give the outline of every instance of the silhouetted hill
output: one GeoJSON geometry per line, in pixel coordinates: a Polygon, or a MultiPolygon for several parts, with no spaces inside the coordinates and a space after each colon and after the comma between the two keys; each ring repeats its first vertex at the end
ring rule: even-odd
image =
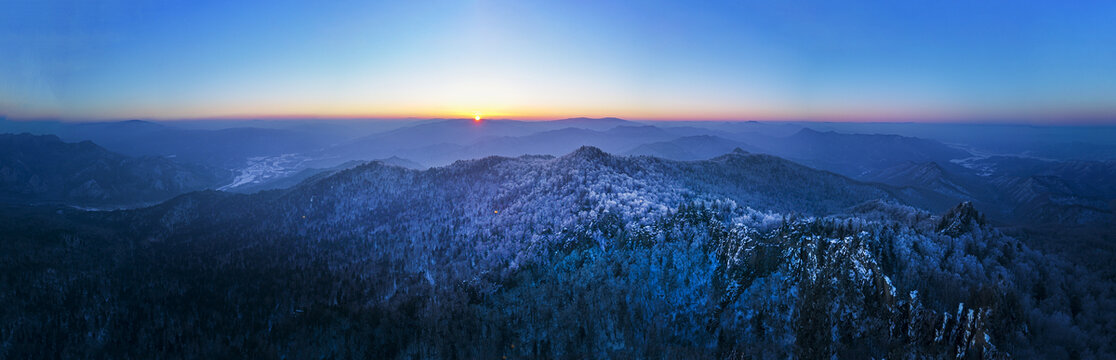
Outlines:
{"type": "Polygon", "coordinates": [[[859,177],[867,172],[900,164],[906,162],[942,162],[971,156],[968,152],[950,147],[935,141],[910,137],[891,135],[843,134],[831,131],[821,132],[806,128],[788,137],[744,136],[743,140],[769,153],[821,169],[837,172],[848,176],[859,177]]]}
{"type": "Polygon", "coordinates": [[[233,169],[245,166],[247,158],[305,152],[315,150],[331,144],[329,137],[321,134],[281,129],[257,128],[231,128],[212,130],[186,129],[160,123],[137,120],[118,122],[78,123],[64,125],[55,133],[65,141],[91,141],[111,151],[130,156],[159,156],[172,157],[180,161],[210,166],[233,169]]]}
{"type": "Polygon", "coordinates": [[[640,124],[635,122],[613,117],[595,118],[579,117],[577,118],[570,118],[552,121],[548,121],[549,125],[555,128],[568,127],[582,128],[592,130],[602,131],[611,129],[620,126],[640,126],[640,124]]]}
{"type": "Polygon", "coordinates": [[[859,178],[892,185],[930,190],[947,197],[953,201],[973,201],[988,210],[993,219],[1003,223],[1030,226],[1045,224],[1065,224],[1069,225],[1102,224],[1112,222],[1112,204],[1116,197],[1116,189],[1111,184],[1116,182],[1116,166],[1111,162],[1051,161],[1014,157],[996,156],[959,161],[960,166],[953,163],[940,164],[936,162],[918,163],[910,162],[869,172],[859,178]]]}
{"type": "Polygon", "coordinates": [[[7,202],[30,203],[60,203],[91,206],[118,206],[157,202],[186,192],[215,187],[232,178],[227,171],[179,163],[165,158],[151,157],[133,158],[110,152],[91,142],[65,143],[55,136],[18,135],[4,134],[0,136],[0,198],[7,202]]]}
{"type": "Polygon", "coordinates": [[[991,190],[976,177],[970,175],[955,165],[946,163],[952,170],[948,170],[937,162],[905,162],[894,166],[870,172],[859,178],[866,180],[900,186],[907,186],[918,187],[934,191],[961,200],[965,199],[970,200],[976,199],[989,200],[991,190]]]}

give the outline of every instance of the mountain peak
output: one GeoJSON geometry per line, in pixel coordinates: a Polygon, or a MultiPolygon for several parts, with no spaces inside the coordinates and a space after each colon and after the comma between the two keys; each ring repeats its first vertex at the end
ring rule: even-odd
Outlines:
{"type": "Polygon", "coordinates": [[[956,236],[969,231],[975,227],[985,225],[986,221],[985,216],[976,210],[971,201],[966,201],[961,203],[952,209],[943,216],[936,229],[938,232],[952,236],[956,236]]]}
{"type": "Polygon", "coordinates": [[[580,147],[572,152],[559,158],[567,161],[584,162],[598,162],[610,157],[611,155],[596,147],[586,145],[580,147]]]}
{"type": "Polygon", "coordinates": [[[584,145],[575,150],[568,155],[568,157],[587,158],[591,158],[591,159],[607,157],[609,155],[602,150],[596,147],[592,146],[584,145]]]}

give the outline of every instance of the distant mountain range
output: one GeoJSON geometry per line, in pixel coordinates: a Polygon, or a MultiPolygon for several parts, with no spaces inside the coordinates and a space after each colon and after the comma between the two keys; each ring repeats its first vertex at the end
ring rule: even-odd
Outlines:
{"type": "Polygon", "coordinates": [[[804,128],[789,136],[773,136],[752,132],[735,132],[695,127],[660,127],[616,119],[588,119],[580,118],[546,122],[446,120],[407,127],[337,145],[316,156],[337,161],[396,155],[432,165],[444,165],[453,161],[494,155],[515,156],[530,154],[560,155],[582,146],[594,146],[609,152],[658,156],[678,160],[707,159],[738,148],[775,155],[816,167],[855,177],[871,169],[895,165],[904,161],[945,161],[971,156],[968,152],[930,140],[890,135],[871,135],[823,133],[804,128]]]}
{"type": "Polygon", "coordinates": [[[745,143],[710,135],[696,135],[681,137],[671,140],[643,144],[625,152],[626,155],[644,155],[676,160],[701,160],[708,159],[740,149],[750,152],[762,152],[763,150],[745,143]]]}
{"type": "Polygon", "coordinates": [[[752,134],[741,134],[738,138],[769,153],[821,169],[828,170],[854,177],[859,177],[872,170],[896,165],[906,162],[948,161],[972,156],[966,151],[948,146],[932,140],[892,135],[860,134],[845,134],[833,132],[821,132],[806,128],[790,136],[778,138],[752,134]]]}
{"type": "Polygon", "coordinates": [[[91,141],[111,151],[129,156],[150,156],[171,157],[183,162],[232,169],[244,166],[247,159],[253,157],[308,152],[329,145],[334,140],[330,135],[317,132],[264,128],[230,128],[210,130],[190,129],[150,121],[132,120],[130,121],[59,124],[39,133],[52,134],[67,142],[91,141]]]}
{"type": "Polygon", "coordinates": [[[896,135],[839,133],[832,131],[816,131],[799,125],[758,123],[676,123],[653,125],[614,118],[574,118],[539,122],[505,120],[437,119],[400,124],[394,129],[361,137],[337,137],[339,123],[323,127],[307,123],[300,128],[318,129],[303,133],[292,127],[281,129],[240,127],[208,130],[183,128],[145,121],[56,125],[65,136],[96,139],[128,154],[170,157],[177,163],[228,169],[235,174],[234,179],[214,187],[237,192],[248,192],[289,187],[307,179],[328,175],[365,162],[380,159],[400,159],[407,168],[441,167],[457,161],[494,156],[563,155],[583,146],[593,146],[614,154],[651,156],[671,160],[708,160],[738,149],[757,154],[769,154],[862,181],[891,185],[893,194],[912,204],[939,210],[961,201],[973,201],[999,222],[1087,224],[1108,222],[1112,217],[1112,200],[1116,198],[1112,161],[1052,161],[1013,156],[974,155],[968,151],[931,140],[896,135]]]}
{"type": "MultiPolygon", "coordinates": [[[[533,122],[504,120],[484,120],[479,122],[468,119],[453,119],[430,122],[372,135],[336,145],[315,156],[338,161],[345,161],[357,159],[384,158],[396,155],[432,165],[443,165],[458,160],[494,155],[516,156],[527,154],[556,154],[549,151],[560,148],[563,153],[602,137],[598,132],[624,126],[634,127],[642,124],[614,118],[574,118],[562,120],[533,122]]],[[[613,137],[613,141],[624,141],[618,137],[613,137]]]]}

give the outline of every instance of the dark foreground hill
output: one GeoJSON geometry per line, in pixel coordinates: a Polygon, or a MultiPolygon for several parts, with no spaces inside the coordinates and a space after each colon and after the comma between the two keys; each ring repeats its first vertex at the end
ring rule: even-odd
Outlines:
{"type": "Polygon", "coordinates": [[[67,143],[52,135],[39,136],[27,134],[0,134],[0,202],[19,203],[58,203],[88,206],[121,206],[159,202],[187,192],[216,187],[232,179],[228,171],[181,163],[160,157],[145,157],[135,158],[113,153],[91,142],[67,143]]]}
{"type": "Polygon", "coordinates": [[[1112,283],[1000,233],[968,202],[938,216],[901,203],[909,201],[895,190],[804,167],[775,157],[736,152],[706,161],[678,162],[649,157],[617,157],[589,147],[562,156],[491,157],[420,171],[374,162],[282,190],[245,195],[210,192],[192,193],[147,209],[97,213],[47,209],[7,209],[0,230],[10,234],[0,250],[0,325],[0,355],[9,357],[120,358],[197,357],[376,358],[886,358],[1112,357],[1112,283]]]}

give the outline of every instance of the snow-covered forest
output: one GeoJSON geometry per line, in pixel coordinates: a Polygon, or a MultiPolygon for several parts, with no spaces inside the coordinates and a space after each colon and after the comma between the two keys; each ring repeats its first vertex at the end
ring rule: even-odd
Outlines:
{"type": "Polygon", "coordinates": [[[709,160],[684,162],[644,156],[624,157],[585,146],[565,156],[488,157],[420,171],[374,162],[286,189],[245,195],[211,192],[192,193],[151,208],[108,212],[61,211],[50,217],[11,212],[2,226],[16,238],[3,242],[0,301],[0,354],[7,357],[120,358],[178,357],[395,358],[827,358],[1107,358],[1116,355],[1111,340],[1116,321],[1112,281],[1057,255],[1037,250],[993,227],[972,203],[961,203],[946,213],[930,213],[908,204],[912,199],[885,186],[863,183],[771,156],[738,151],[709,160]]]}

